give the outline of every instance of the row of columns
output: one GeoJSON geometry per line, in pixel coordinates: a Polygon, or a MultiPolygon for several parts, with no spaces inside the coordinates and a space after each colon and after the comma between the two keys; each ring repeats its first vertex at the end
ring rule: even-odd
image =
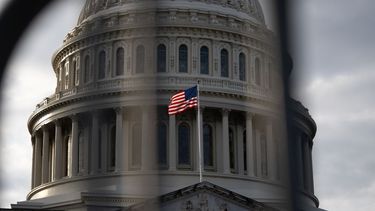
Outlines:
{"type": "MultiPolygon", "coordinates": [[[[51,180],[54,181],[63,177],[63,169],[62,128],[61,121],[57,120],[53,123],[55,124],[54,151],[51,166],[49,158],[50,137],[47,125],[42,128],[43,133],[42,137],[36,133],[33,137],[34,141],[33,166],[33,177],[32,186],[35,187],[44,183],[49,182],[49,173],[52,172],[51,180]]],[[[245,159],[242,150],[243,146],[241,140],[237,151],[240,153],[238,164],[238,174],[244,174],[244,159],[246,160],[247,175],[250,177],[260,176],[261,169],[261,157],[260,140],[256,133],[254,141],[254,126],[253,128],[254,113],[246,112],[246,149],[247,155],[245,159]]],[[[129,136],[123,135],[128,133],[129,122],[124,121],[124,108],[115,108],[116,118],[116,130],[115,171],[123,171],[129,169],[129,156],[123,151],[129,148],[129,136]]],[[[90,168],[89,174],[96,174],[99,169],[99,136],[99,117],[98,112],[92,112],[91,131],[91,137],[90,144],[85,147],[90,146],[88,155],[90,162],[85,161],[85,166],[90,168]]],[[[231,173],[230,165],[229,138],[229,116],[230,110],[223,109],[222,113],[221,136],[222,144],[221,148],[222,152],[221,166],[218,166],[218,171],[227,174],[231,173]]],[[[71,117],[71,146],[70,153],[71,159],[67,159],[70,163],[66,165],[68,168],[68,176],[77,176],[79,169],[79,145],[78,141],[79,127],[78,118],[76,114],[71,117]]],[[[266,124],[267,168],[267,176],[271,179],[276,179],[277,172],[276,151],[273,133],[273,124],[270,119],[266,124]]],[[[176,171],[177,161],[176,144],[177,140],[176,135],[176,115],[169,115],[168,162],[169,171],[176,171]]],[[[156,156],[151,149],[157,148],[153,141],[147,140],[151,137],[155,137],[155,134],[142,135],[141,143],[142,148],[141,153],[142,166],[141,164],[141,170],[151,169],[156,156]]],[[[142,131],[152,132],[149,127],[150,111],[145,108],[142,113],[142,131]]],[[[242,138],[242,131],[238,133],[242,138]]],[[[203,129],[201,128],[201,136],[202,138],[203,129]]]]}
{"type": "MultiPolygon", "coordinates": [[[[261,177],[261,141],[258,133],[254,140],[254,130],[253,126],[254,114],[247,111],[246,116],[246,148],[247,156],[244,158],[242,141],[243,137],[243,129],[238,132],[239,139],[237,153],[239,158],[238,163],[238,174],[244,174],[244,159],[246,160],[247,176],[252,177],[256,176],[261,177]]],[[[219,163],[217,169],[224,174],[231,174],[230,162],[229,131],[229,116],[230,110],[223,108],[222,113],[221,136],[222,143],[220,156],[222,155],[221,163],[219,163]]],[[[269,119],[266,126],[267,166],[267,177],[274,180],[278,179],[277,166],[277,150],[273,133],[273,123],[271,119],[269,119]]],[[[176,140],[177,142],[176,133],[176,117],[172,114],[169,118],[169,141],[169,153],[169,171],[176,171],[176,140]]],[[[201,124],[200,135],[203,143],[203,124],[201,124]]],[[[203,109],[199,109],[202,112],[199,117],[203,117],[203,109]]],[[[196,169],[200,165],[197,161],[196,169]]],[[[203,157],[203,149],[202,151],[202,159],[203,157]]],[[[197,152],[195,156],[198,156],[197,152]]],[[[196,158],[196,161],[200,159],[196,158]]],[[[202,118],[200,121],[203,122],[202,118]]]]}
{"type": "MultiPolygon", "coordinates": [[[[53,122],[54,124],[55,135],[53,144],[51,143],[49,127],[46,125],[42,127],[42,135],[35,133],[32,138],[34,143],[33,146],[33,159],[32,182],[32,188],[48,182],[57,180],[63,177],[63,145],[62,128],[61,121],[57,120],[53,122]],[[50,154],[51,146],[55,147],[54,148],[52,155],[50,154]]],[[[68,176],[76,176],[78,172],[78,132],[79,128],[77,116],[73,115],[75,116],[71,116],[72,123],[71,138],[71,154],[67,156],[71,156],[71,159],[67,159],[70,163],[65,164],[69,169],[68,176]]]]}

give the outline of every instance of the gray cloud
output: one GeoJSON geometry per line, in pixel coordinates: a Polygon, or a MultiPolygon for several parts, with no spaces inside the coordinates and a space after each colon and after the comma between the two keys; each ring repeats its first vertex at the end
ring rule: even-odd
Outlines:
{"type": "Polygon", "coordinates": [[[375,1],[363,0],[355,2],[347,0],[333,1],[311,0],[309,1],[294,1],[294,15],[292,20],[295,28],[293,40],[294,47],[292,53],[295,62],[294,77],[297,86],[293,93],[304,102],[317,122],[318,130],[314,147],[314,167],[316,192],[321,202],[321,207],[330,210],[373,210],[375,190],[375,158],[373,154],[375,143],[373,132],[375,128],[375,98],[373,92],[375,88],[375,73],[372,69],[375,65],[373,58],[375,47],[372,43],[375,34],[373,12],[375,8],[375,1]]]}
{"type": "Polygon", "coordinates": [[[1,94],[1,106],[0,115],[1,119],[0,124],[0,136],[2,144],[0,151],[1,162],[0,169],[0,174],[2,177],[0,181],[0,207],[5,208],[18,201],[25,200],[27,194],[30,190],[31,172],[31,150],[30,137],[26,125],[28,117],[35,108],[35,105],[54,92],[55,84],[55,76],[50,62],[52,55],[61,45],[66,34],[75,26],[83,1],[70,0],[68,1],[58,1],[45,10],[32,24],[18,44],[16,52],[8,65],[1,94]]]}

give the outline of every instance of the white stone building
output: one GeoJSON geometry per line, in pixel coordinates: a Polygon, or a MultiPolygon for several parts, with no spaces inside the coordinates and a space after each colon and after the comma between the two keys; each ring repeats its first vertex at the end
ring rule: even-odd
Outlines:
{"type": "MultiPolygon", "coordinates": [[[[72,210],[136,210],[161,208],[161,210],[195,210],[199,207],[203,210],[288,210],[288,196],[286,151],[287,143],[285,139],[280,66],[273,33],[266,27],[262,10],[258,0],[87,0],[76,26],[67,36],[62,47],[53,55],[52,61],[57,81],[56,92],[41,102],[31,116],[28,123],[33,148],[32,189],[25,201],[12,205],[13,208],[72,210]],[[198,140],[196,110],[192,109],[182,114],[168,116],[167,109],[169,98],[178,91],[195,85],[200,80],[201,96],[201,133],[204,163],[204,182],[199,184],[198,140]]],[[[296,101],[294,110],[296,114],[295,121],[300,134],[296,142],[299,146],[298,163],[301,167],[300,178],[300,196],[306,203],[304,210],[318,210],[318,199],[314,196],[311,157],[312,142],[316,129],[316,125],[304,107],[296,101]]]]}

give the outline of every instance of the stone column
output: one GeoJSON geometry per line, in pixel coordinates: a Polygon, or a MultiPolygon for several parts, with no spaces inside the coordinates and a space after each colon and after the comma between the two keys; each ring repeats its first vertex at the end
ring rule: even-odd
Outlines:
{"type": "Polygon", "coordinates": [[[255,163],[254,150],[253,131],[253,114],[249,112],[247,112],[246,115],[246,146],[247,158],[246,156],[247,162],[247,175],[251,177],[254,177],[255,175],[255,170],[254,161],[255,163]]]}
{"type": "Polygon", "coordinates": [[[34,183],[35,187],[39,186],[40,185],[42,180],[41,181],[42,161],[42,141],[41,137],[37,134],[35,134],[35,170],[34,183]]]}
{"type": "Polygon", "coordinates": [[[35,161],[36,155],[35,142],[35,138],[33,134],[31,138],[32,148],[32,175],[31,184],[31,188],[32,190],[35,186],[35,169],[36,159],[35,161]]]}
{"type": "Polygon", "coordinates": [[[168,142],[169,146],[169,171],[176,171],[176,141],[177,143],[176,136],[176,119],[175,115],[169,115],[169,140],[168,138],[169,144],[168,142]]]}
{"type": "Polygon", "coordinates": [[[79,154],[79,142],[78,138],[79,128],[79,124],[77,115],[73,115],[71,116],[72,124],[72,129],[71,134],[72,132],[71,138],[72,136],[71,143],[72,148],[71,153],[72,151],[70,162],[71,160],[70,169],[71,171],[69,175],[70,175],[73,177],[77,175],[78,174],[79,154]]]}
{"type": "Polygon", "coordinates": [[[58,120],[56,120],[55,123],[55,156],[54,161],[55,159],[54,172],[54,177],[53,179],[54,181],[60,179],[62,176],[62,129],[61,122],[58,120]]]}
{"type": "Polygon", "coordinates": [[[276,161],[275,152],[275,144],[273,136],[273,123],[271,119],[270,118],[267,122],[266,131],[267,131],[266,135],[267,145],[267,174],[270,179],[276,180],[277,179],[276,168],[276,164],[275,166],[276,161]]]}
{"type": "Polygon", "coordinates": [[[262,145],[260,136],[260,132],[257,128],[255,131],[256,150],[256,170],[257,174],[255,174],[259,177],[262,177],[262,145]]]}
{"type": "Polygon", "coordinates": [[[123,148],[124,150],[123,143],[123,109],[120,107],[116,108],[115,107],[116,117],[116,135],[115,162],[115,171],[122,171],[123,169],[123,158],[124,153],[123,148]]]}
{"type": "Polygon", "coordinates": [[[45,183],[47,183],[49,179],[49,132],[47,126],[44,126],[43,129],[43,141],[42,158],[42,184],[45,183]]]}
{"type": "Polygon", "coordinates": [[[222,112],[222,129],[223,153],[223,173],[225,174],[229,174],[230,172],[230,165],[229,141],[229,110],[227,109],[223,109],[222,112]]]}
{"type": "Polygon", "coordinates": [[[98,152],[99,154],[99,148],[98,144],[99,140],[99,115],[97,111],[93,111],[95,112],[92,112],[92,123],[91,138],[90,157],[90,174],[96,174],[98,171],[99,157],[98,152]]]}

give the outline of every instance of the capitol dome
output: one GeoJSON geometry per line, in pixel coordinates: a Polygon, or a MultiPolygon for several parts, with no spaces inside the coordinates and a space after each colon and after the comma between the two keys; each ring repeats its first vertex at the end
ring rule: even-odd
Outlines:
{"type": "MultiPolygon", "coordinates": [[[[28,124],[33,150],[32,188],[25,202],[19,202],[15,208],[43,209],[84,210],[108,208],[137,210],[151,199],[161,197],[161,210],[190,210],[194,208],[217,210],[288,210],[288,182],[286,153],[288,148],[285,131],[283,94],[279,56],[273,33],[266,27],[262,10],[258,0],[87,0],[76,26],[66,37],[61,48],[57,50],[52,59],[53,70],[56,75],[56,91],[39,103],[29,119],[28,124]],[[180,114],[168,115],[168,106],[171,96],[180,91],[196,85],[199,80],[200,106],[198,118],[198,110],[192,109],[180,114]],[[199,183],[199,145],[201,149],[204,183],[199,183]],[[199,136],[203,143],[198,145],[199,136]]],[[[298,164],[301,170],[301,198],[311,207],[317,207],[319,202],[314,194],[313,185],[311,152],[316,126],[308,111],[300,104],[294,101],[295,125],[297,131],[298,164]]]]}
{"type": "Polygon", "coordinates": [[[226,15],[252,20],[259,24],[265,24],[263,12],[258,0],[192,0],[188,1],[182,0],[91,0],[87,1],[81,12],[78,22],[79,25],[86,20],[96,16],[101,16],[106,13],[111,13],[111,11],[122,12],[130,11],[136,8],[142,8],[143,10],[152,9],[169,9],[173,8],[178,10],[205,11],[219,12],[226,15]]]}

